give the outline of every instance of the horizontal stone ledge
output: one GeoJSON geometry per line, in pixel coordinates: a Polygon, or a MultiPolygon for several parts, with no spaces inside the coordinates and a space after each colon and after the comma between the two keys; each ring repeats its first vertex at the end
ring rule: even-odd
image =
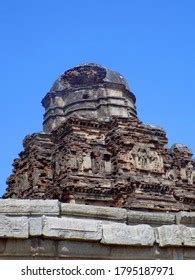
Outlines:
{"type": "Polygon", "coordinates": [[[44,217],[43,220],[43,236],[48,238],[61,239],[88,240],[100,240],[102,237],[102,226],[101,222],[95,221],[84,220],[66,217],[59,218],[55,217],[44,217]]]}
{"type": "Polygon", "coordinates": [[[119,245],[140,246],[153,246],[155,239],[154,230],[151,226],[147,225],[141,225],[129,226],[122,224],[117,224],[113,225],[103,225],[103,237],[100,243],[107,244],[119,245]]]}
{"type": "Polygon", "coordinates": [[[176,218],[175,214],[167,213],[161,213],[153,212],[153,213],[137,211],[127,211],[127,223],[130,224],[147,224],[155,226],[171,224],[175,224],[176,222],[176,218]]]}
{"type": "Polygon", "coordinates": [[[160,248],[161,247],[174,246],[187,246],[194,247],[195,245],[195,228],[185,227],[187,226],[181,225],[165,225],[156,229],[157,231],[157,233],[156,242],[159,243],[160,248]]]}
{"type": "Polygon", "coordinates": [[[195,226],[195,212],[190,212],[180,211],[182,212],[178,212],[176,215],[177,224],[184,224],[192,226],[192,225],[195,226]]]}
{"type": "Polygon", "coordinates": [[[23,238],[25,239],[29,237],[28,218],[26,217],[9,217],[2,215],[0,215],[0,238],[23,238]]]}
{"type": "Polygon", "coordinates": [[[108,207],[98,206],[83,205],[79,204],[75,204],[61,203],[61,215],[72,216],[82,217],[99,219],[112,220],[123,222],[126,221],[127,217],[127,211],[124,209],[108,207]]]}
{"type": "Polygon", "coordinates": [[[5,214],[8,216],[18,216],[22,215],[26,216],[41,215],[58,216],[59,214],[59,204],[58,200],[45,200],[37,199],[39,200],[21,199],[13,199],[9,198],[11,199],[0,199],[0,214],[5,214]]]}

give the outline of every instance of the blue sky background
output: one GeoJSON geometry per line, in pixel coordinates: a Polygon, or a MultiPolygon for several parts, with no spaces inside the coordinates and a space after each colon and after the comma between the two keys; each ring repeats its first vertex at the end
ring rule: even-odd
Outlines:
{"type": "Polygon", "coordinates": [[[130,87],[137,97],[137,106],[139,117],[143,122],[159,125],[165,129],[169,138],[169,145],[176,143],[185,143],[195,152],[195,78],[195,1],[191,0],[122,0],[118,1],[112,0],[74,0],[70,1],[60,0],[1,0],[0,7],[0,70],[1,102],[0,117],[1,121],[0,186],[0,196],[4,191],[6,186],[5,182],[12,169],[12,161],[22,149],[22,141],[25,135],[42,130],[43,111],[40,102],[58,75],[68,68],[83,62],[95,62],[106,66],[118,71],[126,77],[130,87]]]}

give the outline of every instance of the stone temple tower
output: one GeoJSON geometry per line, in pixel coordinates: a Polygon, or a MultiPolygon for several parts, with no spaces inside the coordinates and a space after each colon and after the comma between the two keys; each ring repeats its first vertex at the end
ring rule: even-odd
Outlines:
{"type": "Polygon", "coordinates": [[[135,103],[136,99],[134,95],[130,90],[126,81],[119,73],[96,64],[82,64],[66,71],[57,79],[42,101],[45,111],[43,125],[43,131],[27,136],[24,140],[24,149],[13,163],[13,173],[7,180],[8,187],[3,197],[7,198],[38,199],[58,199],[62,202],[118,207],[130,209],[153,211],[177,211],[184,210],[188,211],[195,210],[195,162],[192,158],[192,151],[183,144],[175,144],[171,148],[167,147],[167,139],[165,131],[159,127],[145,124],[140,121],[137,115],[135,103]]]}

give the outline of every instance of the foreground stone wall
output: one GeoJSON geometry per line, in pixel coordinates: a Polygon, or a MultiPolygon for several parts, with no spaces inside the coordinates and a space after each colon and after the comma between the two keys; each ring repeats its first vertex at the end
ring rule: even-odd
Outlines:
{"type": "Polygon", "coordinates": [[[69,259],[73,258],[78,259],[195,259],[195,213],[186,212],[172,213],[154,213],[135,211],[117,208],[81,205],[61,203],[56,200],[32,200],[0,199],[0,259],[69,259]]]}

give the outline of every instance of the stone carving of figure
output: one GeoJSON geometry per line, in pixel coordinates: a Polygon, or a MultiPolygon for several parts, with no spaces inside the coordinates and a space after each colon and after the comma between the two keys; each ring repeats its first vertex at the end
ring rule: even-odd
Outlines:
{"type": "Polygon", "coordinates": [[[77,158],[76,159],[78,171],[82,171],[83,164],[84,158],[83,160],[83,155],[80,151],[77,155],[77,158]]]}
{"type": "Polygon", "coordinates": [[[105,164],[103,160],[102,155],[99,150],[96,150],[91,153],[91,161],[92,171],[95,175],[96,174],[104,172],[105,168],[105,164]]]}
{"type": "Polygon", "coordinates": [[[130,158],[130,163],[134,166],[139,169],[151,170],[160,171],[163,169],[163,161],[161,157],[160,158],[156,151],[152,151],[147,145],[143,144],[139,144],[134,146],[130,153],[129,160],[130,158]]]}
{"type": "Polygon", "coordinates": [[[147,166],[148,157],[146,149],[139,149],[137,154],[138,164],[141,165],[141,168],[145,169],[147,166]]]}
{"type": "Polygon", "coordinates": [[[100,173],[104,173],[105,169],[105,163],[103,159],[102,158],[101,156],[100,165],[100,173]]]}
{"type": "Polygon", "coordinates": [[[148,163],[151,169],[153,169],[157,171],[161,170],[163,166],[162,160],[156,152],[154,151],[149,150],[148,153],[148,161],[149,159],[148,163]]]}
{"type": "Polygon", "coordinates": [[[193,175],[192,177],[193,170],[193,166],[191,162],[188,162],[188,163],[185,169],[186,169],[186,177],[187,179],[189,184],[193,184],[193,175]]]}

